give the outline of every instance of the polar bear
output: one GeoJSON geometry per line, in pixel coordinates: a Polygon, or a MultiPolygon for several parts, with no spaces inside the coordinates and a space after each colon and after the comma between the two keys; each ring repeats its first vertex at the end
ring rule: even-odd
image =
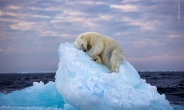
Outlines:
{"type": "Polygon", "coordinates": [[[84,52],[88,51],[88,53],[91,57],[92,60],[98,62],[96,63],[100,63],[104,64],[109,67],[111,72],[113,72],[117,73],[119,71],[119,67],[120,65],[124,60],[124,54],[122,49],[120,45],[113,39],[105,35],[95,32],[86,32],[81,34],[76,38],[75,43],[76,47],[84,51],[84,52]]]}

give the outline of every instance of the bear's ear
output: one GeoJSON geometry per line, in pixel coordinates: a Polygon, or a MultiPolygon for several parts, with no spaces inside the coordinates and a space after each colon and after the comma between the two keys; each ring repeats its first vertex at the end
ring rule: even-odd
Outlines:
{"type": "Polygon", "coordinates": [[[84,37],[84,35],[82,35],[81,38],[82,40],[84,37]]]}

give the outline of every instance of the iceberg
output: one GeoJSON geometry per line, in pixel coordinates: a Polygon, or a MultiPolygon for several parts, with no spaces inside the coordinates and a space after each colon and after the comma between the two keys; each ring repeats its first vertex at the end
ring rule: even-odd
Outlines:
{"type": "Polygon", "coordinates": [[[119,69],[119,73],[115,74],[116,73],[110,73],[110,70],[105,65],[96,63],[97,62],[92,61],[90,57],[86,51],[86,53],[82,51],[77,49],[73,43],[67,43],[63,44],[60,44],[59,50],[59,60],[58,69],[56,73],[55,79],[56,87],[58,91],[62,96],[66,103],[70,104],[74,107],[78,109],[87,110],[173,110],[169,103],[165,98],[164,94],[160,95],[158,92],[156,87],[146,83],[145,79],[141,79],[138,73],[131,64],[127,61],[121,64],[119,69]]]}
{"type": "Polygon", "coordinates": [[[33,82],[33,86],[26,88],[22,90],[18,90],[6,95],[1,93],[0,94],[0,110],[38,110],[75,110],[75,108],[69,104],[66,104],[63,99],[61,95],[58,92],[56,88],[55,82],[54,82],[51,81],[44,85],[44,83],[42,82],[33,82]]]}
{"type": "Polygon", "coordinates": [[[4,94],[0,94],[0,105],[3,106],[8,106],[21,107],[25,107],[29,106],[29,107],[33,106],[37,106],[50,107],[50,106],[61,107],[61,102],[64,102],[62,96],[60,95],[55,87],[55,82],[51,82],[51,81],[45,85],[44,84],[43,82],[34,82],[32,86],[22,90],[15,91],[11,93],[6,95],[4,94]],[[50,100],[51,101],[46,101],[46,100],[50,100]]]}

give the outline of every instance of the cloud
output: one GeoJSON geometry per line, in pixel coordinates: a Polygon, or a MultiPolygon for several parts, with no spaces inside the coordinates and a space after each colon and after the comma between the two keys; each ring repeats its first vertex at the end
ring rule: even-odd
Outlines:
{"type": "Polygon", "coordinates": [[[15,16],[19,16],[15,13],[11,12],[3,12],[2,15],[15,16]]]}
{"type": "Polygon", "coordinates": [[[114,18],[112,15],[109,15],[99,14],[99,19],[103,21],[109,21],[114,18]]]}
{"type": "Polygon", "coordinates": [[[10,25],[11,29],[18,30],[28,30],[33,29],[35,22],[28,22],[22,21],[24,22],[20,22],[17,24],[10,25]]]}
{"type": "Polygon", "coordinates": [[[128,59],[131,60],[133,62],[138,62],[136,63],[140,62],[142,63],[145,62],[147,63],[152,62],[157,62],[168,61],[166,60],[171,59],[170,62],[177,62],[180,60],[178,59],[183,60],[184,60],[184,56],[180,55],[178,57],[180,58],[173,58],[173,56],[168,54],[163,54],[165,55],[160,55],[150,56],[135,58],[137,57],[132,58],[134,57],[128,59]]]}
{"type": "Polygon", "coordinates": [[[121,20],[123,21],[121,22],[126,22],[130,24],[128,25],[139,26],[139,29],[142,31],[150,31],[148,30],[152,31],[156,31],[154,30],[159,29],[159,27],[163,26],[163,22],[162,22],[158,20],[152,20],[148,21],[144,18],[137,18],[139,19],[131,18],[126,16],[120,19],[121,20]]]}
{"type": "Polygon", "coordinates": [[[72,35],[68,34],[63,33],[63,34],[59,32],[55,31],[43,31],[45,32],[41,32],[40,35],[43,36],[49,36],[62,37],[68,38],[72,35]]]}
{"type": "Polygon", "coordinates": [[[180,38],[182,36],[178,35],[169,35],[168,38],[180,38]]]}
{"type": "Polygon", "coordinates": [[[92,5],[107,4],[105,2],[93,1],[76,1],[75,3],[79,4],[92,5]]]}
{"type": "Polygon", "coordinates": [[[135,2],[139,2],[141,0],[123,0],[122,3],[126,3],[135,2]]]}
{"type": "Polygon", "coordinates": [[[11,9],[16,10],[21,8],[21,7],[13,5],[9,5],[8,8],[11,9]]]}
{"type": "Polygon", "coordinates": [[[0,53],[1,52],[4,50],[0,49],[0,53]]]}
{"type": "Polygon", "coordinates": [[[110,5],[110,9],[111,8],[119,9],[125,12],[127,12],[138,11],[138,10],[137,6],[128,4],[124,5],[110,5]]]}

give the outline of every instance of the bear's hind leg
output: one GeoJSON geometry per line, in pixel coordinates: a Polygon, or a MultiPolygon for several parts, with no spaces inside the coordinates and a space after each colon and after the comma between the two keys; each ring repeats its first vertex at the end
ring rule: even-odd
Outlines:
{"type": "Polygon", "coordinates": [[[118,73],[119,71],[119,65],[117,64],[115,64],[110,67],[111,71],[111,73],[118,73]]]}
{"type": "Polygon", "coordinates": [[[112,54],[110,61],[110,67],[111,73],[116,72],[114,73],[118,73],[119,69],[120,63],[117,59],[115,55],[112,54]]]}
{"type": "Polygon", "coordinates": [[[119,67],[123,61],[124,58],[122,53],[121,55],[118,51],[114,50],[112,53],[110,60],[110,66],[111,72],[113,72],[118,73],[119,71],[119,67]]]}

